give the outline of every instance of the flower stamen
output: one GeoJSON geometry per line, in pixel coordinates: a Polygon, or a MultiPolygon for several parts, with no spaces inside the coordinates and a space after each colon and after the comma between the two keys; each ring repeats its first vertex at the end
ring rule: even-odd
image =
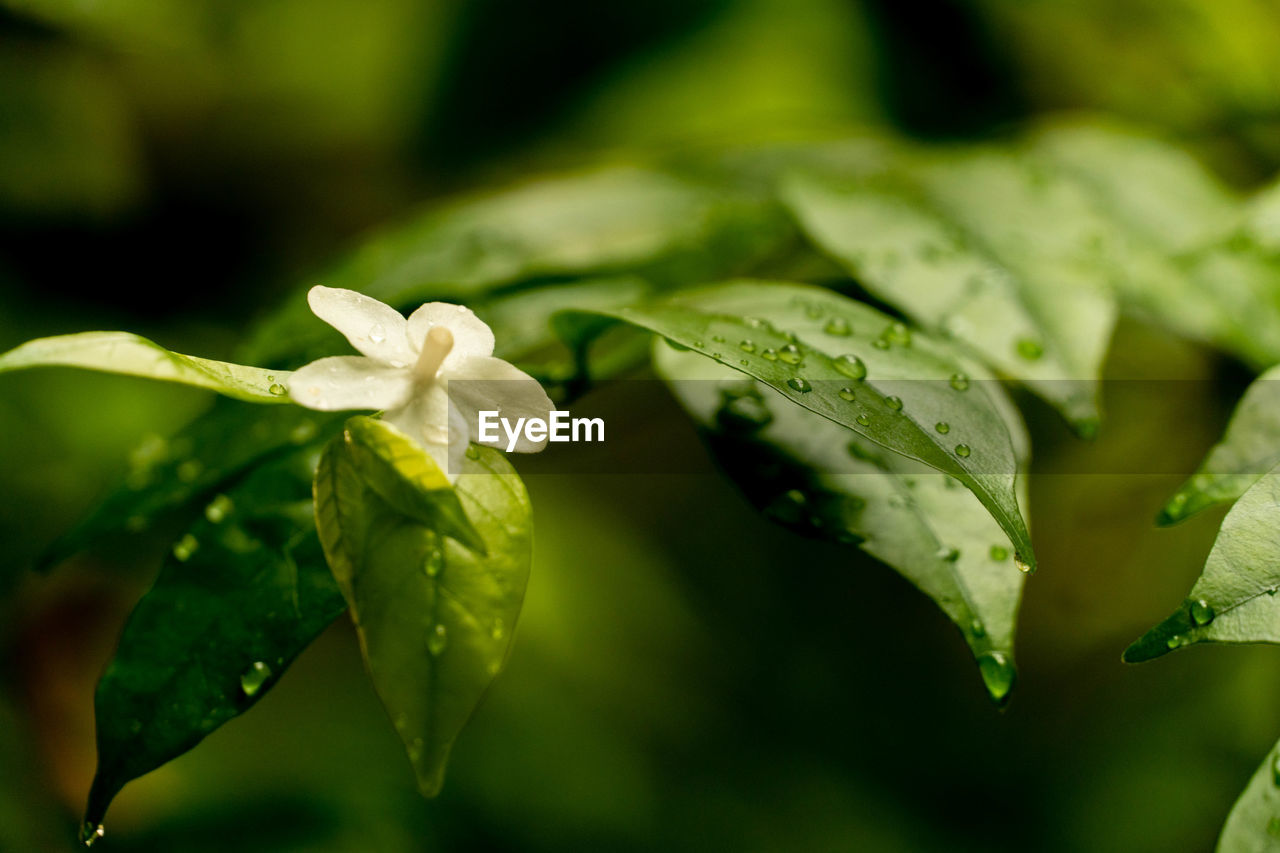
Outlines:
{"type": "Polygon", "coordinates": [[[454,338],[452,332],[445,326],[433,326],[428,332],[423,342],[419,357],[413,369],[414,374],[420,381],[428,383],[432,382],[438,373],[445,359],[454,346],[454,338]]]}

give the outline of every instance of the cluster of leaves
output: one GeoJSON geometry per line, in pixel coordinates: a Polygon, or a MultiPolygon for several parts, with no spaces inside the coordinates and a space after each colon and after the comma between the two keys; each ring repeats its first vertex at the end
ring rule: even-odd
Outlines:
{"type": "MultiPolygon", "coordinates": [[[[1027,435],[1003,382],[1016,382],[1054,407],[1083,436],[1100,427],[1097,383],[1117,316],[1128,310],[1264,368],[1280,361],[1280,265],[1275,192],[1243,204],[1179,149],[1116,127],[1052,124],[1001,144],[929,150],[879,136],[725,151],[655,167],[608,168],[548,179],[439,206],[367,242],[319,281],[361,291],[405,311],[428,299],[466,302],[495,328],[499,356],[517,363],[567,401],[601,378],[651,365],[700,428],[722,469],[765,514],[803,533],[857,546],[911,580],[960,628],[992,698],[1003,703],[1015,682],[1013,639],[1022,585],[1036,564],[1026,517],[1027,435]]],[[[263,697],[293,658],[344,609],[352,611],[371,678],[402,738],[424,794],[438,790],[450,745],[506,657],[529,571],[530,507],[521,481],[498,453],[474,447],[454,488],[413,444],[377,419],[323,417],[280,404],[291,367],[345,350],[344,341],[311,316],[301,292],[256,329],[239,355],[252,369],[178,355],[131,335],[100,333],[34,341],[0,357],[0,371],[55,364],[137,374],[210,388],[231,396],[174,438],[148,447],[121,488],[49,553],[53,563],[115,529],[139,530],[168,515],[191,523],[131,618],[97,694],[99,765],[86,818],[86,840],[94,838],[110,799],[125,783],[175,757],[263,697]]],[[[1280,638],[1268,620],[1279,583],[1260,529],[1280,507],[1273,493],[1280,448],[1264,378],[1247,396],[1226,438],[1164,512],[1166,521],[1241,495],[1188,605],[1137,643],[1126,656],[1135,661],[1201,640],[1254,641],[1280,638]]],[[[1239,834],[1258,797],[1278,794],[1254,781],[1227,829],[1239,834]]]]}

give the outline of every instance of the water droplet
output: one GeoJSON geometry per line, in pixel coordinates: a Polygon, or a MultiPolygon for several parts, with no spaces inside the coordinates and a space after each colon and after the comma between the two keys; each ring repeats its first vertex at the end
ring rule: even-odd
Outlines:
{"type": "Polygon", "coordinates": [[[977,660],[981,675],[993,700],[1000,704],[1005,702],[1016,681],[1016,670],[1005,654],[998,651],[989,651],[980,655],[977,660]]]}
{"type": "Polygon", "coordinates": [[[794,365],[800,363],[803,359],[803,355],[795,344],[788,344],[778,351],[778,358],[785,363],[794,365]]]}
{"type": "Polygon", "coordinates": [[[954,450],[956,455],[962,458],[966,458],[970,456],[971,450],[967,444],[957,444],[954,450]]]}
{"type": "Polygon", "coordinates": [[[744,317],[744,323],[751,328],[770,328],[768,321],[755,317],[744,317]]]}
{"type": "Polygon", "coordinates": [[[445,558],[444,553],[441,549],[436,548],[429,553],[424,564],[424,571],[428,577],[434,578],[440,575],[445,565],[445,558]]]}
{"type": "Polygon", "coordinates": [[[762,354],[763,358],[769,361],[776,361],[778,358],[778,354],[776,350],[772,348],[766,348],[762,354]]]}
{"type": "Polygon", "coordinates": [[[469,443],[464,452],[465,457],[470,460],[475,461],[480,458],[480,452],[478,447],[469,443]]]}
{"type": "Polygon", "coordinates": [[[984,625],[979,619],[975,618],[971,621],[970,628],[971,635],[978,639],[985,637],[987,633],[984,625]]]}
{"type": "Polygon", "coordinates": [[[698,349],[702,349],[705,345],[702,340],[698,339],[693,341],[692,344],[693,348],[698,349]]]}
{"type": "Polygon", "coordinates": [[[370,329],[368,334],[369,340],[375,343],[380,343],[386,340],[386,331],[383,325],[379,323],[375,323],[370,329]]]}
{"type": "Polygon", "coordinates": [[[1038,342],[1032,339],[1026,338],[1017,340],[1016,349],[1019,356],[1027,360],[1037,360],[1043,356],[1043,346],[1038,342]]]}
{"type": "Polygon", "coordinates": [[[272,674],[270,667],[262,661],[255,661],[240,677],[240,685],[245,697],[252,697],[256,695],[272,674]]]}
{"type": "Polygon", "coordinates": [[[204,465],[199,459],[188,459],[183,462],[177,467],[176,472],[178,479],[185,483],[190,483],[195,481],[204,470],[204,465]]]}
{"type": "Polygon", "coordinates": [[[278,383],[274,383],[269,386],[269,393],[275,396],[283,396],[287,393],[287,389],[282,385],[278,383]]]}
{"type": "Polygon", "coordinates": [[[989,551],[990,558],[994,561],[1001,562],[1007,559],[1009,555],[1009,551],[1006,547],[996,544],[998,545],[992,545],[989,551]]]}
{"type": "Polygon", "coordinates": [[[804,309],[806,316],[811,319],[818,319],[824,314],[824,307],[818,303],[808,303],[804,309]]]}
{"type": "Polygon", "coordinates": [[[855,422],[864,427],[869,425],[871,421],[869,417],[865,414],[860,414],[855,417],[855,422]]]}
{"type": "Polygon", "coordinates": [[[904,324],[900,322],[895,322],[884,331],[883,336],[892,343],[896,343],[904,346],[909,345],[911,341],[911,334],[909,328],[904,324]]]}
{"type": "Polygon", "coordinates": [[[838,390],[838,396],[845,401],[854,401],[856,397],[855,393],[852,388],[845,387],[838,390]]]}
{"type": "Polygon", "coordinates": [[[1214,609],[1205,599],[1200,599],[1195,601],[1190,605],[1189,612],[1191,619],[1195,625],[1203,627],[1211,623],[1214,619],[1216,614],[1214,609]]]}
{"type": "Polygon", "coordinates": [[[1183,643],[1183,638],[1179,635],[1176,634],[1169,637],[1166,641],[1166,645],[1168,649],[1173,650],[1179,648],[1183,643]]]}
{"type": "Polygon", "coordinates": [[[829,335],[840,337],[845,337],[851,335],[851,328],[847,320],[841,317],[831,317],[824,327],[824,332],[829,335]]]}
{"type": "Polygon", "coordinates": [[[208,521],[217,524],[224,520],[235,507],[231,498],[224,494],[218,494],[206,507],[204,513],[208,521]]]}
{"type": "Polygon", "coordinates": [[[898,396],[887,396],[884,401],[886,406],[895,411],[900,411],[903,407],[903,402],[898,396]]]}
{"type": "Polygon", "coordinates": [[[438,656],[444,651],[447,644],[447,629],[445,625],[441,624],[436,624],[428,639],[428,651],[433,656],[438,656]]]}
{"type": "Polygon", "coordinates": [[[788,379],[786,384],[793,390],[797,392],[804,393],[810,392],[813,389],[811,383],[805,379],[800,377],[793,377],[788,379]]]}
{"type": "Polygon", "coordinates": [[[935,429],[938,433],[943,434],[947,434],[951,428],[947,422],[941,422],[941,421],[935,424],[935,429]]]}
{"type": "Polygon", "coordinates": [[[750,362],[746,359],[740,359],[738,363],[742,366],[748,366],[750,362]]]}
{"type": "Polygon", "coordinates": [[[81,826],[80,836],[80,840],[85,847],[93,847],[105,834],[105,830],[103,824],[95,824],[86,822],[81,826]]]}
{"type": "Polygon", "coordinates": [[[1025,559],[1021,553],[1014,551],[1014,562],[1017,569],[1024,574],[1029,574],[1033,573],[1033,566],[1025,559]]]}
{"type": "Polygon", "coordinates": [[[955,373],[950,377],[949,384],[954,390],[961,391],[967,390],[969,386],[969,378],[963,373],[955,373]]]}
{"type": "Polygon", "coordinates": [[[854,355],[850,354],[845,354],[837,357],[833,363],[837,371],[848,378],[860,381],[864,379],[867,375],[867,370],[865,365],[861,359],[854,355]]]}
{"type": "Polygon", "coordinates": [[[720,335],[712,335],[712,341],[718,343],[725,343],[725,338],[720,335]]]}
{"type": "Polygon", "coordinates": [[[745,339],[741,341],[739,346],[742,351],[748,353],[755,353],[757,348],[754,342],[748,339],[745,339]]]}
{"type": "Polygon", "coordinates": [[[889,349],[890,345],[889,341],[883,338],[877,338],[871,343],[876,349],[885,350],[889,349]]]}
{"type": "Polygon", "coordinates": [[[953,562],[957,561],[960,555],[960,551],[953,547],[942,545],[935,553],[935,557],[946,562],[953,562]]]}
{"type": "Polygon", "coordinates": [[[175,543],[172,550],[173,555],[179,562],[185,562],[195,553],[199,546],[198,540],[192,534],[186,534],[175,543]]]}

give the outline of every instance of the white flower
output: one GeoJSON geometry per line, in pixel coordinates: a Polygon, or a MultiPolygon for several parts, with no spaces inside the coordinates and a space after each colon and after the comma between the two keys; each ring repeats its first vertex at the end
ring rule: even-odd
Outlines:
{"type": "MultiPolygon", "coordinates": [[[[352,290],[315,286],[307,293],[314,314],[341,332],[363,356],[333,356],[307,364],[289,377],[291,398],[305,407],[325,411],[356,409],[384,410],[383,419],[421,444],[451,480],[456,479],[467,444],[477,438],[479,410],[498,410],[503,418],[548,418],[554,406],[537,381],[507,362],[492,356],[495,340],[491,329],[465,306],[439,302],[425,303],[407,319],[389,306],[352,290]]],[[[521,435],[513,450],[517,452],[538,452],[547,441],[533,442],[521,435]]]]}

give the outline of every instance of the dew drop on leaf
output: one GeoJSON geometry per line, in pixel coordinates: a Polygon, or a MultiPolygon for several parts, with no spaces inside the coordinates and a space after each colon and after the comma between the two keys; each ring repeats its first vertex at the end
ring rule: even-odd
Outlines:
{"type": "Polygon", "coordinates": [[[438,656],[445,650],[447,643],[447,629],[445,625],[441,624],[436,624],[429,637],[427,645],[429,653],[433,656],[438,656]]]}
{"type": "Polygon", "coordinates": [[[467,459],[474,461],[480,458],[479,450],[475,445],[469,444],[464,452],[467,459]]]}
{"type": "Polygon", "coordinates": [[[785,363],[794,365],[802,362],[803,356],[795,344],[788,344],[778,351],[778,358],[785,363]]]}
{"type": "Polygon", "coordinates": [[[988,651],[980,655],[977,660],[981,674],[990,694],[996,702],[1002,704],[1007,698],[1016,680],[1016,670],[1005,654],[998,651],[988,651]]]}
{"type": "Polygon", "coordinates": [[[186,534],[174,544],[172,551],[174,558],[181,562],[185,562],[198,550],[199,544],[198,540],[191,534],[186,534]]]}
{"type": "Polygon", "coordinates": [[[793,390],[800,393],[806,393],[812,391],[812,386],[809,381],[801,377],[793,377],[788,379],[786,384],[793,390]]]}
{"type": "Polygon", "coordinates": [[[955,454],[962,458],[970,457],[971,451],[968,445],[964,444],[958,444],[955,448],[955,454]]]}
{"type": "Polygon", "coordinates": [[[848,321],[840,317],[833,317],[824,325],[824,332],[829,335],[839,337],[845,337],[850,335],[851,329],[848,321]]]}
{"type": "Polygon", "coordinates": [[[953,562],[957,561],[960,555],[960,551],[953,547],[942,545],[935,553],[935,557],[946,562],[953,562]]]}
{"type": "Polygon", "coordinates": [[[1192,621],[1195,625],[1203,627],[1211,623],[1214,619],[1216,614],[1213,607],[1204,599],[1195,600],[1190,606],[1189,613],[1192,621]]]}
{"type": "Polygon", "coordinates": [[[838,391],[838,395],[842,400],[853,402],[856,397],[855,393],[852,388],[844,387],[838,391]]]}
{"type": "Polygon", "coordinates": [[[240,687],[246,697],[252,697],[256,695],[272,674],[270,667],[262,661],[255,661],[240,677],[240,687]]]}
{"type": "Polygon", "coordinates": [[[772,348],[766,348],[762,354],[763,358],[769,361],[776,361],[778,358],[778,354],[776,350],[772,348]]]}
{"type": "Polygon", "coordinates": [[[884,338],[877,338],[871,343],[874,347],[881,350],[885,350],[889,349],[890,345],[889,341],[884,338]]]}
{"type": "Polygon", "coordinates": [[[85,847],[93,847],[105,834],[105,827],[101,824],[94,824],[86,821],[82,826],[80,832],[80,840],[85,847]]]}
{"type": "Polygon", "coordinates": [[[1179,635],[1176,634],[1169,637],[1166,641],[1167,648],[1171,650],[1179,648],[1183,643],[1183,638],[1179,635]]]}
{"type": "Polygon", "coordinates": [[[860,414],[854,418],[857,423],[863,427],[870,425],[870,418],[865,414],[860,414]]]}
{"type": "Polygon", "coordinates": [[[754,342],[748,339],[745,339],[740,342],[739,347],[743,352],[750,353],[756,352],[756,346],[754,342]]]}
{"type": "Polygon", "coordinates": [[[370,329],[368,334],[369,340],[375,343],[380,343],[386,340],[386,331],[383,325],[379,323],[375,323],[370,329]]]}
{"type": "Polygon", "coordinates": [[[979,619],[975,618],[970,624],[970,632],[972,636],[979,639],[985,637],[987,633],[984,625],[979,619]]]}
{"type": "Polygon", "coordinates": [[[282,385],[278,383],[274,383],[269,386],[269,393],[275,396],[283,396],[287,393],[287,389],[282,385]]]}
{"type": "Polygon", "coordinates": [[[900,411],[903,407],[903,402],[899,397],[893,396],[889,396],[885,398],[885,405],[895,411],[900,411]]]}
{"type": "Polygon", "coordinates": [[[1037,360],[1043,356],[1043,347],[1039,342],[1026,338],[1017,340],[1016,349],[1019,356],[1027,360],[1037,360]]]}
{"type": "Polygon", "coordinates": [[[1021,554],[1015,551],[1014,556],[1014,562],[1017,569],[1024,574],[1032,574],[1032,566],[1021,554]]]}
{"type": "Polygon", "coordinates": [[[950,386],[955,390],[960,391],[964,391],[968,389],[969,385],[969,378],[963,373],[955,373],[950,377],[949,382],[950,386]]]}
{"type": "Polygon", "coordinates": [[[935,430],[941,434],[945,434],[949,432],[950,428],[949,424],[946,422],[941,422],[941,421],[935,424],[935,430]]]}
{"type": "Polygon", "coordinates": [[[867,368],[861,359],[854,355],[850,354],[845,354],[837,357],[833,362],[837,371],[848,378],[860,381],[864,379],[867,375],[867,368]]]}
{"type": "Polygon", "coordinates": [[[904,324],[900,322],[895,322],[882,334],[888,341],[905,346],[909,345],[911,341],[911,334],[909,328],[904,324]]]}
{"type": "Polygon", "coordinates": [[[206,507],[204,513],[207,520],[212,523],[217,524],[224,520],[234,508],[233,500],[225,494],[218,494],[206,507]]]}

